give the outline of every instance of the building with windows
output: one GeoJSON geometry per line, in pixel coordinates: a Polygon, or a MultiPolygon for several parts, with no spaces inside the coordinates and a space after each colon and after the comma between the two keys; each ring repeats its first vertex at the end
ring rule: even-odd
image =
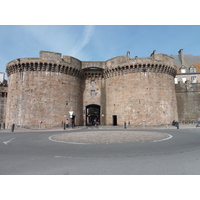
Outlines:
{"type": "Polygon", "coordinates": [[[174,63],[177,68],[177,74],[175,78],[175,84],[177,84],[179,82],[186,83],[184,82],[188,81],[192,83],[196,83],[200,82],[200,56],[196,56],[189,54],[184,55],[184,53],[183,49],[180,49],[178,53],[180,54],[176,55],[171,55],[174,59],[174,63]]]}
{"type": "Polygon", "coordinates": [[[177,74],[175,78],[175,85],[177,102],[179,121],[185,123],[195,123],[200,116],[200,56],[196,56],[189,54],[184,55],[183,49],[180,49],[178,53],[180,54],[171,56],[174,58],[174,63],[177,69],[177,74]]]}

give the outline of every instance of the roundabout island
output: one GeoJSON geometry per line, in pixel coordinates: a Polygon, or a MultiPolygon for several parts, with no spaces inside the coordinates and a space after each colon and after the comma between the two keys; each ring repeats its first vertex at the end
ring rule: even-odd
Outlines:
{"type": "Polygon", "coordinates": [[[141,131],[125,131],[119,130],[121,131],[110,131],[82,132],[75,132],[71,133],[57,134],[49,137],[50,140],[57,142],[67,143],[82,144],[102,144],[121,143],[145,142],[149,141],[156,142],[166,140],[171,138],[172,136],[168,134],[164,133],[157,132],[141,131]]]}

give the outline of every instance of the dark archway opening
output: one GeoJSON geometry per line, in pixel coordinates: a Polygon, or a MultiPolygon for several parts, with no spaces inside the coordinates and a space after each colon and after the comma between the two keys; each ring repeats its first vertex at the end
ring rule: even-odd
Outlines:
{"type": "Polygon", "coordinates": [[[117,115],[113,115],[113,126],[117,126],[117,115]]]}
{"type": "Polygon", "coordinates": [[[89,126],[94,126],[97,122],[99,126],[100,124],[100,106],[94,104],[86,106],[86,125],[89,126]]]}

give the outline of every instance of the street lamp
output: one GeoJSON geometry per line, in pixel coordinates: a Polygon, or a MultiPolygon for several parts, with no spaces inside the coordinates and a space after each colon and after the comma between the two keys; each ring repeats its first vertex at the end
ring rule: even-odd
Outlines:
{"type": "Polygon", "coordinates": [[[70,125],[72,129],[72,121],[73,115],[73,111],[69,111],[70,117],[70,125]]]}

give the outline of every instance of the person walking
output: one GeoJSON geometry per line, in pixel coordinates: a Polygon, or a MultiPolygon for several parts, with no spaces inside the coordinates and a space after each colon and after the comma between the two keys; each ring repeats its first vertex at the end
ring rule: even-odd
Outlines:
{"type": "Polygon", "coordinates": [[[197,127],[199,127],[200,123],[200,118],[198,118],[198,122],[196,126],[197,127]]]}

